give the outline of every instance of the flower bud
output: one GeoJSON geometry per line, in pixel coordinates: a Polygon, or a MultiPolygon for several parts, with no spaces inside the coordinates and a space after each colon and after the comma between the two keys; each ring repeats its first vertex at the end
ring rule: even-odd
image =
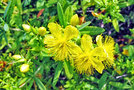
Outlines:
{"type": "Polygon", "coordinates": [[[70,22],[71,25],[75,26],[79,24],[79,18],[77,14],[76,14],[72,16],[70,22]]]}
{"type": "Polygon", "coordinates": [[[127,49],[123,49],[122,55],[123,54],[127,56],[129,56],[129,53],[127,49]]]}
{"type": "Polygon", "coordinates": [[[22,24],[23,29],[27,32],[30,32],[31,31],[31,27],[27,24],[22,24]]]}
{"type": "Polygon", "coordinates": [[[16,60],[23,58],[19,55],[13,55],[12,57],[16,60]]]}
{"type": "Polygon", "coordinates": [[[42,36],[44,36],[46,33],[46,28],[44,27],[40,27],[38,30],[38,34],[42,36]]]}
{"type": "Polygon", "coordinates": [[[24,73],[29,71],[29,64],[23,64],[22,66],[21,64],[20,71],[21,72],[23,72],[24,73]]]}

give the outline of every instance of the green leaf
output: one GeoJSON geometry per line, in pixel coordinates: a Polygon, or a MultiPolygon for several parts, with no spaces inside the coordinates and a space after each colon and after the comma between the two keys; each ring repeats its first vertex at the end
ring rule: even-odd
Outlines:
{"type": "Polygon", "coordinates": [[[58,62],[58,66],[56,68],[54,77],[52,85],[53,85],[54,88],[59,78],[61,72],[63,68],[63,63],[62,62],[58,62]]]}
{"type": "Polygon", "coordinates": [[[101,77],[99,81],[99,89],[105,88],[106,86],[107,81],[106,83],[106,81],[108,76],[107,73],[104,73],[101,77]]]}
{"type": "Polygon", "coordinates": [[[32,80],[32,78],[30,78],[27,80],[26,78],[24,81],[21,81],[24,82],[23,84],[20,83],[21,85],[19,86],[20,89],[21,87],[25,86],[26,84],[32,80]],[[25,82],[24,82],[25,81],[25,82]]]}
{"type": "Polygon", "coordinates": [[[58,17],[61,25],[62,26],[66,27],[64,26],[66,26],[65,23],[64,15],[62,7],[60,3],[58,1],[57,6],[58,17]]]}
{"type": "Polygon", "coordinates": [[[103,5],[103,4],[102,0],[94,0],[97,4],[102,5],[103,5]]]}
{"type": "Polygon", "coordinates": [[[63,64],[64,64],[64,67],[67,78],[70,79],[73,77],[73,67],[69,64],[71,63],[65,60],[63,64]]]}
{"type": "Polygon", "coordinates": [[[108,0],[103,0],[104,3],[107,7],[108,3],[108,0]]]}
{"type": "Polygon", "coordinates": [[[11,0],[9,1],[4,14],[4,21],[7,14],[11,4],[11,0]]]}
{"type": "Polygon", "coordinates": [[[129,54],[130,57],[133,58],[134,58],[133,55],[134,57],[134,47],[131,45],[130,45],[128,50],[129,54]]]}
{"type": "Polygon", "coordinates": [[[28,81],[28,77],[26,77],[22,79],[18,82],[19,86],[25,83],[26,81],[27,79],[28,81]]]}
{"type": "Polygon", "coordinates": [[[30,82],[29,80],[29,86],[28,84],[27,90],[30,90],[32,88],[34,81],[34,80],[33,78],[30,82]]]}
{"type": "Polygon", "coordinates": [[[116,20],[115,18],[112,22],[113,25],[116,31],[119,32],[119,27],[117,18],[116,20]]]}
{"type": "Polygon", "coordinates": [[[36,7],[39,8],[44,6],[45,0],[38,0],[36,4],[36,7]]]}
{"type": "Polygon", "coordinates": [[[122,89],[130,89],[132,87],[124,83],[116,82],[111,82],[113,81],[109,82],[109,84],[117,88],[122,89]]]}
{"type": "Polygon", "coordinates": [[[47,0],[49,1],[45,4],[47,8],[51,7],[58,2],[56,1],[58,0],[47,0]]]}
{"type": "Polygon", "coordinates": [[[73,7],[72,6],[68,6],[65,12],[65,15],[66,19],[65,17],[66,22],[70,22],[70,20],[73,15],[73,7]]]}
{"type": "Polygon", "coordinates": [[[130,5],[134,4],[134,0],[128,0],[129,5],[130,5]]]}
{"type": "Polygon", "coordinates": [[[22,5],[21,0],[17,0],[17,6],[19,10],[19,13],[22,14],[22,5]]]}
{"type": "Polygon", "coordinates": [[[117,13],[116,16],[119,21],[125,22],[125,20],[123,16],[119,13],[117,13]]]}
{"type": "Polygon", "coordinates": [[[3,35],[7,44],[8,44],[8,40],[5,32],[4,31],[3,35]]]}
{"type": "Polygon", "coordinates": [[[115,44],[115,49],[116,53],[119,53],[120,52],[118,43],[115,44]]]}
{"type": "Polygon", "coordinates": [[[134,27],[133,29],[129,29],[132,34],[134,34],[134,27]]]}
{"type": "Polygon", "coordinates": [[[46,86],[45,88],[44,84],[40,81],[41,80],[35,77],[34,79],[36,83],[40,90],[46,90],[46,86]]]}
{"type": "Polygon", "coordinates": [[[87,78],[86,76],[86,79],[96,83],[99,83],[99,79],[96,78],[92,76],[88,76],[87,78]]]}
{"type": "Polygon", "coordinates": [[[31,0],[25,0],[24,3],[24,7],[30,4],[31,2],[31,0]]]}
{"type": "Polygon", "coordinates": [[[78,27],[78,30],[81,30],[87,26],[92,22],[89,21],[83,24],[78,27]]]}
{"type": "Polygon", "coordinates": [[[4,12],[4,9],[0,9],[0,14],[4,14],[5,10],[4,12]]]}
{"type": "Polygon", "coordinates": [[[126,35],[122,37],[129,39],[134,39],[134,36],[126,35]]]}
{"type": "Polygon", "coordinates": [[[124,1],[124,2],[119,3],[118,6],[121,8],[128,7],[130,4],[129,3],[124,1]]]}
{"type": "Polygon", "coordinates": [[[103,33],[105,30],[102,28],[94,26],[87,26],[79,31],[81,32],[79,33],[83,34],[96,35],[103,33]]]}

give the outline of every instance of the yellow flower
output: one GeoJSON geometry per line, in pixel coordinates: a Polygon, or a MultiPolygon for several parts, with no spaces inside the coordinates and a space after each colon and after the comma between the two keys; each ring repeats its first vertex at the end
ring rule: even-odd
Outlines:
{"type": "Polygon", "coordinates": [[[103,73],[102,72],[104,68],[104,65],[102,63],[102,58],[99,58],[103,52],[103,49],[99,48],[94,48],[92,43],[92,39],[91,36],[85,34],[85,36],[84,34],[81,40],[81,47],[83,51],[82,53],[77,56],[76,57],[74,63],[75,61],[75,66],[77,71],[81,74],[82,73],[88,74],[92,74],[94,73],[94,69],[96,69],[99,73],[103,73]]]}
{"type": "Polygon", "coordinates": [[[103,49],[104,53],[102,54],[103,60],[103,64],[104,62],[105,66],[111,66],[114,62],[114,39],[112,37],[108,36],[105,37],[105,39],[103,39],[103,36],[99,35],[96,37],[96,41],[99,49],[100,48],[103,49]]]}
{"type": "Polygon", "coordinates": [[[80,49],[75,43],[71,41],[72,38],[77,37],[79,33],[77,29],[78,28],[76,28],[70,25],[68,27],[67,25],[65,29],[61,28],[62,27],[58,24],[54,23],[49,23],[48,25],[49,31],[50,29],[51,34],[46,36],[44,40],[44,45],[45,43],[48,49],[48,53],[54,56],[54,60],[59,61],[63,61],[65,59],[70,60],[68,59],[72,59],[72,56],[76,54],[77,52],[81,52],[79,51],[80,49]]]}

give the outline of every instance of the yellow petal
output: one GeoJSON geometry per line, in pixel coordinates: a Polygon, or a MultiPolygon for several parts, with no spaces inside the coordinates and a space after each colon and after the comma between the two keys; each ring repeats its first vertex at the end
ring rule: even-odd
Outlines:
{"type": "Polygon", "coordinates": [[[94,48],[91,52],[91,56],[98,59],[100,61],[104,61],[106,59],[107,55],[102,47],[98,47],[94,48]]]}
{"type": "Polygon", "coordinates": [[[49,22],[48,27],[53,36],[58,39],[61,38],[62,38],[62,29],[60,25],[55,23],[50,23],[49,22]]]}
{"type": "Polygon", "coordinates": [[[73,26],[69,25],[65,28],[64,32],[64,36],[66,40],[70,40],[71,39],[78,36],[79,32],[80,31],[76,30],[78,29],[73,26]]]}
{"type": "Polygon", "coordinates": [[[105,38],[104,45],[107,46],[112,46],[113,48],[114,44],[114,39],[110,36],[106,36],[105,38]]]}
{"type": "Polygon", "coordinates": [[[82,51],[80,47],[73,42],[68,42],[67,45],[69,48],[69,53],[71,53],[71,56],[74,57],[77,55],[82,53],[82,51]]]}
{"type": "Polygon", "coordinates": [[[44,44],[47,44],[47,47],[53,47],[56,41],[54,37],[51,35],[47,35],[44,39],[44,44]]]}
{"type": "Polygon", "coordinates": [[[104,38],[100,35],[99,34],[96,38],[96,41],[98,46],[102,46],[102,38],[104,38]]]}
{"type": "Polygon", "coordinates": [[[93,48],[92,41],[92,37],[88,35],[84,34],[81,40],[81,46],[84,52],[90,52],[93,48]]]}
{"type": "Polygon", "coordinates": [[[104,66],[101,61],[95,60],[94,59],[95,66],[94,67],[98,72],[102,74],[102,72],[104,68],[104,66]]]}
{"type": "Polygon", "coordinates": [[[56,43],[55,46],[50,49],[50,54],[51,52],[54,56],[54,60],[58,61],[62,61],[66,59],[67,60],[72,60],[74,56],[75,57],[79,52],[80,54],[80,50],[82,50],[78,47],[80,46],[78,46],[73,42],[68,42],[70,41],[66,42],[68,41],[61,43],[57,41],[57,45],[56,43]]]}

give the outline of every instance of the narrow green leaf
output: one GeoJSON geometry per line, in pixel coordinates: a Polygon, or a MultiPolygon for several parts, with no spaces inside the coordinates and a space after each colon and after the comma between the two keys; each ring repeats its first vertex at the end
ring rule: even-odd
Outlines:
{"type": "Polygon", "coordinates": [[[99,83],[99,79],[96,78],[92,76],[88,76],[90,77],[86,77],[86,79],[96,83],[99,83]]]}
{"type": "Polygon", "coordinates": [[[3,35],[7,44],[8,44],[8,40],[6,35],[4,31],[3,35]]]}
{"type": "Polygon", "coordinates": [[[19,86],[19,88],[23,87],[24,86],[30,81],[31,81],[32,78],[29,78],[29,79],[24,82],[24,83],[19,86]]]}
{"type": "Polygon", "coordinates": [[[124,1],[124,2],[119,3],[118,6],[121,8],[127,7],[132,4],[129,3],[124,1]]]}
{"type": "Polygon", "coordinates": [[[56,4],[58,0],[48,0],[46,4],[45,4],[47,8],[51,7],[55,4],[56,4]]]}
{"type": "Polygon", "coordinates": [[[112,22],[113,25],[116,31],[119,32],[119,27],[117,18],[116,20],[115,18],[112,22]]]}
{"type": "Polygon", "coordinates": [[[92,22],[89,21],[83,24],[78,27],[78,30],[81,30],[87,26],[92,22]]]}
{"type": "Polygon", "coordinates": [[[70,22],[70,20],[73,15],[73,7],[72,6],[68,6],[65,12],[65,15],[66,19],[65,17],[66,22],[70,22]]]}
{"type": "Polygon", "coordinates": [[[58,1],[57,6],[58,17],[61,25],[65,27],[64,19],[65,21],[64,16],[64,15],[62,7],[60,3],[58,1]]]}
{"type": "Polygon", "coordinates": [[[117,13],[116,16],[119,21],[125,22],[125,20],[123,16],[121,15],[123,14],[117,13]]]}
{"type": "Polygon", "coordinates": [[[104,3],[107,7],[108,3],[108,0],[103,0],[104,3]]]}
{"type": "Polygon", "coordinates": [[[21,0],[17,0],[16,4],[17,2],[17,5],[19,12],[17,16],[15,17],[18,19],[15,20],[17,25],[20,27],[21,27],[22,23],[22,14],[21,16],[22,12],[22,5],[21,0]]]}
{"type": "Polygon", "coordinates": [[[33,85],[34,81],[34,79],[32,79],[29,83],[28,88],[27,86],[27,90],[30,90],[33,85]]]}
{"type": "Polygon", "coordinates": [[[19,10],[20,14],[22,14],[22,5],[21,0],[17,0],[17,6],[19,10]]]}
{"type": "Polygon", "coordinates": [[[102,0],[94,0],[97,4],[102,5],[103,5],[103,4],[102,0]]]}
{"type": "Polygon", "coordinates": [[[63,64],[64,64],[64,67],[67,78],[70,79],[73,77],[73,68],[68,61],[65,60],[63,64]]]}
{"type": "Polygon", "coordinates": [[[40,90],[46,90],[46,86],[45,88],[44,84],[40,81],[41,80],[35,77],[34,79],[36,83],[40,90]]]}
{"type": "Polygon", "coordinates": [[[28,77],[22,79],[18,82],[19,86],[25,83],[26,81],[27,79],[28,81],[28,77]]]}
{"type": "Polygon", "coordinates": [[[9,1],[4,14],[4,21],[7,14],[11,4],[11,0],[9,1]]]}
{"type": "Polygon", "coordinates": [[[131,45],[130,45],[128,50],[129,54],[130,57],[133,58],[134,58],[133,55],[134,57],[134,47],[131,45]]]}
{"type": "Polygon", "coordinates": [[[125,37],[123,38],[134,39],[134,36],[126,35],[122,37],[125,37]]]}
{"type": "Polygon", "coordinates": [[[101,77],[99,81],[99,89],[102,89],[103,86],[103,89],[105,85],[106,87],[106,81],[108,76],[107,73],[104,73],[101,77]]]}
{"type": "Polygon", "coordinates": [[[103,33],[105,30],[102,28],[94,26],[87,26],[79,31],[81,32],[79,33],[83,34],[96,35],[103,33]]]}
{"type": "Polygon", "coordinates": [[[111,82],[113,81],[109,82],[109,84],[117,88],[122,89],[130,89],[132,87],[124,83],[116,82],[111,82]]]}
{"type": "Polygon", "coordinates": [[[55,71],[55,73],[52,85],[53,85],[54,88],[59,78],[61,72],[63,68],[63,63],[62,62],[58,62],[58,65],[55,71]]]}
{"type": "Polygon", "coordinates": [[[41,70],[42,66],[41,64],[38,69],[35,71],[34,76],[41,70]]]}
{"type": "Polygon", "coordinates": [[[120,52],[118,43],[116,43],[115,46],[115,52],[118,53],[120,52]]]}

